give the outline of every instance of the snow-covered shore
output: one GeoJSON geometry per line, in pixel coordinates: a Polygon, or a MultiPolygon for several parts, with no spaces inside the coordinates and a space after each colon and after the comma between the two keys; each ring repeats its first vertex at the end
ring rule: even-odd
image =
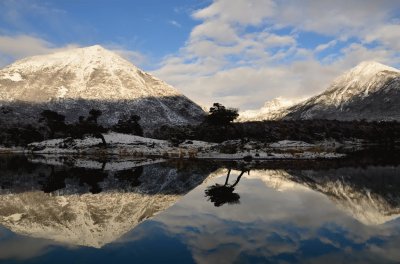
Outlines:
{"type": "MultiPolygon", "coordinates": [[[[334,147],[325,145],[325,143],[317,144],[311,144],[300,141],[291,141],[287,140],[271,143],[266,143],[251,141],[232,140],[223,142],[219,144],[207,142],[191,140],[187,140],[177,146],[167,141],[117,133],[103,134],[108,146],[103,146],[101,139],[97,138],[89,137],[82,139],[62,138],[64,139],[53,139],[29,144],[23,152],[30,154],[49,154],[58,155],[62,154],[104,156],[114,156],[138,158],[142,158],[147,157],[168,159],[172,158],[193,159],[212,159],[235,160],[243,159],[256,160],[291,159],[328,159],[344,157],[344,154],[336,153],[334,147]]],[[[13,149],[9,149],[8,152],[13,152],[13,149]]]]}

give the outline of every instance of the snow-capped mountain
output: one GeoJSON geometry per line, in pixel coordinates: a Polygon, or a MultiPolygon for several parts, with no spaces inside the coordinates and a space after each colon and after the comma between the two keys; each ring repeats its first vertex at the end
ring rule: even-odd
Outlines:
{"type": "Polygon", "coordinates": [[[138,114],[142,118],[141,123],[146,128],[151,128],[163,124],[186,124],[199,121],[204,114],[202,109],[171,86],[138,68],[118,55],[98,45],[89,47],[73,49],[48,55],[36,56],[20,60],[0,70],[0,104],[1,108],[0,119],[11,121],[33,121],[37,120],[39,112],[44,109],[50,109],[66,115],[67,121],[72,122],[77,121],[78,116],[87,116],[90,109],[95,108],[101,110],[104,114],[98,119],[101,123],[109,125],[117,122],[122,115],[132,113],[138,114]]]}
{"type": "Polygon", "coordinates": [[[280,119],[285,116],[288,112],[288,108],[304,100],[305,99],[291,99],[280,97],[278,97],[266,102],[262,108],[255,110],[250,110],[244,111],[239,114],[238,121],[239,122],[253,121],[272,120],[280,119]]]}
{"type": "Polygon", "coordinates": [[[363,119],[370,120],[400,120],[400,70],[372,61],[367,61],[361,63],[357,66],[336,79],[326,91],[288,109],[285,119],[326,119],[349,120],[359,120],[363,119]]]}

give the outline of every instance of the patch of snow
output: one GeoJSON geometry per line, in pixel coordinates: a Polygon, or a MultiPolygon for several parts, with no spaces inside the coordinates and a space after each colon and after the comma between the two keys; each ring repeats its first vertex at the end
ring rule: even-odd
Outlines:
{"type": "Polygon", "coordinates": [[[215,147],[219,145],[217,143],[213,143],[201,141],[193,140],[186,140],[186,141],[180,144],[179,147],[186,148],[191,148],[195,149],[215,147]]]}
{"type": "Polygon", "coordinates": [[[269,146],[273,148],[308,148],[316,146],[314,144],[310,144],[302,141],[295,141],[287,140],[283,140],[270,144],[269,146]]]}
{"type": "Polygon", "coordinates": [[[59,100],[60,99],[64,98],[68,91],[68,89],[66,87],[62,86],[58,89],[56,96],[59,100]]]}
{"type": "Polygon", "coordinates": [[[6,221],[12,222],[16,222],[20,220],[21,220],[21,219],[23,215],[24,214],[18,213],[14,213],[16,214],[13,214],[9,216],[2,218],[6,221]]]}
{"type": "Polygon", "coordinates": [[[60,196],[58,200],[58,204],[62,207],[64,207],[68,205],[69,203],[67,199],[65,197],[61,196],[60,196]]]}
{"type": "Polygon", "coordinates": [[[162,140],[147,138],[139,136],[110,132],[112,133],[105,134],[104,137],[106,141],[107,142],[111,144],[123,144],[142,143],[147,143],[164,144],[168,144],[166,141],[162,140]]]}
{"type": "MultiPolygon", "coordinates": [[[[227,159],[232,160],[243,159],[249,156],[256,160],[275,159],[307,159],[330,158],[338,158],[344,155],[326,149],[322,152],[304,151],[308,148],[316,146],[305,142],[285,140],[267,145],[254,142],[249,142],[243,145],[238,141],[228,141],[220,144],[198,141],[187,140],[178,146],[173,146],[167,141],[117,133],[104,134],[107,144],[105,149],[101,144],[101,140],[97,138],[88,137],[84,139],[59,139],[33,143],[28,146],[28,150],[37,154],[69,154],[102,155],[116,155],[124,157],[132,157],[141,158],[145,157],[156,158],[188,158],[211,159],[227,159]],[[221,153],[221,149],[227,144],[231,144],[233,148],[236,148],[236,153],[230,154],[221,153]],[[298,148],[300,151],[293,152],[288,150],[298,148]],[[276,149],[282,149],[277,152],[276,149]]],[[[82,167],[102,168],[103,164],[91,161],[83,161],[82,167]]],[[[107,163],[105,167],[112,166],[124,166],[125,165],[107,163]]]]}
{"type": "Polygon", "coordinates": [[[15,72],[6,72],[2,77],[2,79],[6,79],[16,82],[22,81],[23,79],[21,75],[19,74],[21,73],[15,72]]]}

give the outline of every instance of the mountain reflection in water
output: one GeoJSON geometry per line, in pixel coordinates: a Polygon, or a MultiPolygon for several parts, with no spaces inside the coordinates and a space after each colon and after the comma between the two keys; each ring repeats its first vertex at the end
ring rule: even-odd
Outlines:
{"type": "Polygon", "coordinates": [[[87,263],[116,262],[126,262],[133,259],[139,263],[149,262],[212,263],[266,263],[324,262],[395,263],[400,262],[400,254],[397,248],[400,238],[400,170],[396,153],[392,152],[391,158],[381,159],[383,154],[375,152],[351,155],[345,160],[293,161],[252,163],[234,162],[166,162],[143,160],[92,160],[80,157],[41,157],[7,156],[0,158],[0,233],[0,261],[9,262],[54,263],[70,263],[75,261],[87,263]],[[66,257],[60,260],[57,256],[62,253],[66,257]]]}
{"type": "Polygon", "coordinates": [[[208,176],[211,168],[176,167],[157,164],[150,166],[141,166],[120,170],[110,170],[92,169],[31,163],[23,156],[2,160],[0,184],[1,188],[0,207],[1,224],[16,233],[41,238],[45,238],[69,244],[95,247],[99,248],[117,239],[125,233],[134,228],[137,224],[159,212],[168,208],[182,196],[201,183],[208,176]]]}

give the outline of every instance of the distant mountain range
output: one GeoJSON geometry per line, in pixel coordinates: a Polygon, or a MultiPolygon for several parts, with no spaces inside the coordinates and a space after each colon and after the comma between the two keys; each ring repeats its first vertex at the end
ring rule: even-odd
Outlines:
{"type": "Polygon", "coordinates": [[[136,114],[142,117],[141,123],[145,128],[150,129],[164,124],[177,125],[197,123],[204,115],[204,111],[197,105],[168,84],[141,70],[116,54],[97,45],[89,47],[75,49],[42,56],[36,56],[20,60],[0,70],[0,120],[19,123],[37,121],[39,113],[44,109],[50,109],[66,115],[66,121],[71,122],[77,121],[79,116],[87,116],[91,108],[100,109],[104,114],[98,119],[102,124],[111,125],[117,122],[123,115],[136,114]]]}
{"type": "MultiPolygon", "coordinates": [[[[87,116],[91,109],[99,109],[103,113],[99,120],[101,124],[108,126],[117,123],[122,117],[132,114],[137,114],[142,118],[141,123],[146,132],[165,124],[172,125],[182,125],[199,123],[205,115],[205,111],[171,86],[138,68],[116,54],[100,46],[96,45],[90,47],[74,49],[43,56],[36,56],[20,60],[0,70],[0,122],[8,124],[34,123],[38,121],[40,112],[46,109],[56,111],[66,116],[66,122],[77,122],[79,116],[87,116]]],[[[306,100],[300,99],[295,100],[279,97],[267,102],[261,109],[241,112],[238,122],[251,121],[289,119],[386,120],[400,120],[400,70],[372,61],[368,61],[360,64],[336,79],[324,92],[306,100]]]]}
{"type": "Polygon", "coordinates": [[[241,112],[238,118],[238,122],[251,121],[274,120],[280,119],[284,117],[284,116],[288,114],[288,109],[293,106],[305,99],[290,99],[282,97],[278,97],[266,102],[263,107],[257,110],[249,110],[241,112]]]}
{"type": "Polygon", "coordinates": [[[361,63],[354,68],[340,76],[322,93],[303,101],[298,102],[294,102],[287,99],[278,98],[266,103],[264,107],[257,111],[247,111],[242,113],[241,121],[269,120],[284,119],[314,119],[359,120],[365,119],[371,121],[375,120],[380,121],[400,120],[400,70],[372,61],[368,61],[361,63]]]}

